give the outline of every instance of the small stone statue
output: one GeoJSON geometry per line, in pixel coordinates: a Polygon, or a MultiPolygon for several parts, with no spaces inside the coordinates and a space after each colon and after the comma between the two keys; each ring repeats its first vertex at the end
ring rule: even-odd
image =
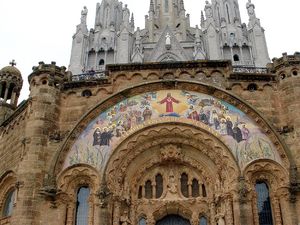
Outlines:
{"type": "Polygon", "coordinates": [[[255,14],[255,5],[250,1],[252,0],[248,0],[247,4],[246,8],[247,6],[247,11],[250,18],[256,17],[255,14]]]}
{"type": "Polygon", "coordinates": [[[206,0],[205,10],[205,14],[206,18],[212,18],[213,14],[212,13],[212,5],[207,1],[206,0]]]}
{"type": "Polygon", "coordinates": [[[125,209],[124,213],[120,218],[121,225],[131,225],[131,222],[128,215],[128,211],[126,210],[125,209]]]}
{"type": "Polygon", "coordinates": [[[83,10],[81,12],[81,22],[82,24],[86,24],[87,18],[88,10],[86,6],[84,6],[83,10]]]}
{"type": "Polygon", "coordinates": [[[165,37],[167,39],[165,40],[166,46],[171,46],[171,37],[169,33],[167,33],[165,37]]]}

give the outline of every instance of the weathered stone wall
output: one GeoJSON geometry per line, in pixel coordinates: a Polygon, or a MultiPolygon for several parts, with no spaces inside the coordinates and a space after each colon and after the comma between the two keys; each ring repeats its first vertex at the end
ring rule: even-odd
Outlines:
{"type": "MultiPolygon", "coordinates": [[[[83,167],[77,171],[73,168],[58,177],[51,177],[59,152],[67,137],[82,117],[104,100],[124,89],[149,82],[163,82],[167,86],[171,83],[176,85],[176,79],[199,82],[226,90],[243,100],[261,114],[276,129],[291,151],[292,157],[300,167],[300,157],[297,151],[300,147],[298,141],[300,129],[299,106],[300,88],[300,77],[294,76],[279,81],[279,74],[262,74],[263,80],[252,79],[250,75],[244,74],[238,75],[245,79],[232,79],[231,65],[226,62],[221,63],[211,62],[212,63],[188,64],[181,64],[174,68],[168,64],[152,64],[136,69],[135,65],[111,67],[107,82],[100,81],[74,82],[64,80],[52,71],[36,71],[30,80],[31,92],[29,102],[19,114],[8,123],[1,126],[0,153],[0,176],[6,171],[11,170],[15,172],[18,183],[18,195],[12,218],[0,219],[0,224],[24,224],[71,225],[74,221],[74,210],[78,185],[88,185],[92,186],[90,224],[105,224],[105,220],[117,225],[120,220],[110,219],[110,212],[116,210],[118,217],[122,214],[117,207],[110,203],[107,205],[106,191],[100,192],[99,176],[90,168],[83,167]],[[250,84],[256,84],[256,89],[249,88],[250,84]]],[[[241,221],[250,221],[255,219],[253,214],[247,214],[255,205],[253,190],[245,188],[245,198],[249,203],[239,206],[240,193],[234,193],[226,198],[232,206],[235,217],[241,209],[244,213],[241,221]]],[[[290,195],[285,188],[285,199],[281,200],[282,213],[288,216],[284,224],[293,225],[298,222],[297,213],[299,211],[299,195],[295,195],[298,199],[294,204],[289,203],[290,195]],[[292,215],[288,209],[296,210],[292,215]]],[[[279,194],[272,196],[276,213],[276,224],[280,224],[280,211],[277,198],[283,195],[279,194]]],[[[122,200],[114,199],[118,207],[124,208],[122,200]]],[[[265,174],[271,169],[268,167],[264,168],[262,163],[262,170],[265,174]]],[[[227,221],[233,221],[231,214],[226,214],[227,221]]],[[[212,205],[209,211],[214,212],[216,206],[212,205]]],[[[235,218],[235,225],[239,224],[240,218],[235,218]]],[[[277,167],[273,165],[274,171],[278,172],[277,167]]],[[[264,174],[264,178],[269,179],[268,175],[264,174]]],[[[293,71],[299,68],[294,66],[293,71]]],[[[223,214],[219,212],[218,217],[223,214]]],[[[215,89],[211,87],[213,93],[215,89]]],[[[134,215],[130,215],[135,219],[134,215]]]]}

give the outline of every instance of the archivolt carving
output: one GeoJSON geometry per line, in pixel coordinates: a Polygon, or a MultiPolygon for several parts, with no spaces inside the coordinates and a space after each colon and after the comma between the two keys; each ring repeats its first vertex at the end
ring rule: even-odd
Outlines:
{"type": "MultiPolygon", "coordinates": [[[[136,174],[142,174],[151,167],[168,159],[175,159],[179,160],[181,156],[183,162],[193,167],[199,171],[204,171],[212,177],[216,176],[202,166],[209,167],[206,163],[181,154],[180,149],[183,148],[193,148],[205,155],[211,160],[217,169],[217,173],[225,180],[230,183],[239,176],[239,169],[230,152],[220,141],[203,131],[201,131],[191,127],[183,127],[182,123],[181,126],[161,124],[161,125],[145,130],[134,136],[129,138],[116,149],[111,157],[110,161],[106,170],[106,178],[109,187],[114,188],[115,193],[121,193],[126,172],[131,163],[143,152],[150,149],[155,149],[158,145],[158,149],[161,149],[160,145],[169,151],[165,152],[167,150],[162,150],[165,154],[161,155],[161,151],[157,151],[159,157],[155,157],[153,152],[153,156],[141,167],[136,169],[136,174]]],[[[136,183],[140,178],[138,175],[135,180],[136,183]]],[[[217,178],[210,178],[215,180],[217,178]]]]}
{"type": "Polygon", "coordinates": [[[255,183],[258,181],[264,181],[268,182],[272,189],[272,191],[275,191],[280,188],[285,188],[289,186],[289,172],[276,162],[269,160],[257,160],[248,166],[243,173],[248,186],[249,186],[249,190],[254,190],[255,183]]]}
{"type": "Polygon", "coordinates": [[[62,172],[59,176],[57,180],[57,186],[60,194],[67,195],[72,199],[73,199],[74,201],[76,192],[80,186],[87,185],[88,185],[91,190],[91,194],[96,194],[98,187],[99,189],[100,183],[100,178],[98,172],[93,168],[87,165],[79,165],[75,167],[72,167],[62,172]]]}

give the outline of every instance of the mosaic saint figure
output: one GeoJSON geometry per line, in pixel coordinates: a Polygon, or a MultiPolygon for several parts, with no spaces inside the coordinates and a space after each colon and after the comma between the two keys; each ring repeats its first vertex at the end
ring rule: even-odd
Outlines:
{"type": "Polygon", "coordinates": [[[235,123],[233,130],[233,136],[235,140],[239,143],[243,140],[242,136],[242,132],[240,128],[239,128],[237,123],[235,123]]]}
{"type": "Polygon", "coordinates": [[[241,132],[242,130],[242,134],[243,140],[248,140],[249,136],[250,136],[250,132],[248,128],[247,128],[245,124],[242,126],[241,132]]]}
{"type": "Polygon", "coordinates": [[[144,121],[150,120],[152,115],[152,111],[148,108],[150,107],[145,107],[147,108],[143,111],[143,115],[144,121]]]}
{"type": "Polygon", "coordinates": [[[101,141],[101,131],[99,127],[98,126],[95,130],[95,131],[93,135],[93,140],[94,138],[93,142],[93,146],[95,146],[100,145],[101,141]]]}
{"type": "Polygon", "coordinates": [[[100,146],[110,146],[110,141],[113,136],[112,131],[110,131],[105,127],[103,130],[103,131],[101,135],[101,139],[100,146]]]}
{"type": "Polygon", "coordinates": [[[177,103],[177,104],[181,102],[179,101],[173,97],[172,97],[170,92],[169,94],[168,92],[167,97],[157,103],[163,104],[166,103],[166,111],[167,113],[171,113],[174,112],[173,109],[173,103],[177,103]]]}

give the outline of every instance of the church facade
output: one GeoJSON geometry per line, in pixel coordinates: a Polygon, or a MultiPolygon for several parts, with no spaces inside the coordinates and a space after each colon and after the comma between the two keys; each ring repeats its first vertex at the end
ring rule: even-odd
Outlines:
{"type": "Polygon", "coordinates": [[[74,36],[69,70],[62,66],[40,62],[28,77],[30,88],[30,97],[18,105],[18,100],[23,82],[22,76],[14,62],[0,70],[0,225],[188,225],[300,225],[300,156],[299,151],[300,121],[299,117],[300,75],[300,53],[274,58],[270,63],[262,26],[255,14],[254,4],[248,0],[249,25],[241,24],[237,0],[214,0],[206,2],[205,11],[201,21],[201,28],[190,28],[189,17],[185,12],[183,0],[151,0],[145,30],[134,29],[134,19],[130,17],[129,9],[117,0],[104,0],[97,6],[95,28],[88,31],[86,24],[87,8],[82,9],[81,22],[74,36]]]}

